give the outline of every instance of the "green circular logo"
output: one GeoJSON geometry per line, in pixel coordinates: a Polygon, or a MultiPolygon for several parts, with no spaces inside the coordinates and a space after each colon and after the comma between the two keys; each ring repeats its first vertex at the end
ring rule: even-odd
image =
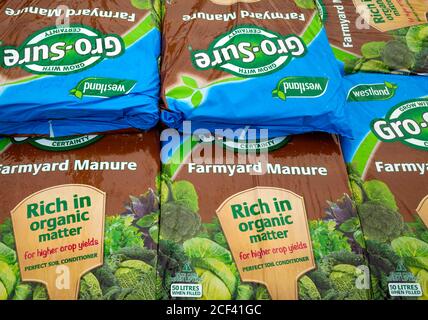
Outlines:
{"type": "Polygon", "coordinates": [[[213,41],[207,50],[196,50],[191,52],[193,66],[199,70],[217,69],[241,77],[251,77],[262,76],[273,73],[284,67],[294,58],[302,57],[308,52],[305,43],[299,36],[292,34],[284,36],[275,32],[256,26],[250,25],[241,25],[221,35],[213,41]]]}
{"type": "Polygon", "coordinates": [[[428,99],[416,99],[401,103],[390,110],[384,119],[376,119],[372,121],[371,126],[373,132],[379,140],[386,142],[394,142],[398,141],[404,144],[414,148],[428,151],[428,99]]]}
{"type": "Polygon", "coordinates": [[[123,39],[117,35],[113,34],[104,35],[103,33],[93,28],[83,25],[77,24],[73,24],[68,26],[51,26],[38,31],[27,38],[23,44],[18,47],[8,46],[0,47],[0,65],[5,68],[10,68],[19,67],[28,72],[33,74],[56,75],[64,75],[82,71],[87,69],[107,58],[114,58],[122,55],[125,50],[125,45],[123,39]]]}

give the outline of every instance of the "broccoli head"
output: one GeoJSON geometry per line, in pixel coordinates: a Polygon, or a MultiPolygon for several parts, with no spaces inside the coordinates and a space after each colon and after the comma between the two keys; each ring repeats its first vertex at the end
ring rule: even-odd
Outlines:
{"type": "Polygon", "coordinates": [[[363,231],[367,239],[374,240],[381,242],[387,242],[392,240],[401,235],[405,227],[403,218],[398,212],[391,209],[380,202],[376,201],[368,201],[358,206],[358,212],[360,216],[363,231]]]}
{"type": "Polygon", "coordinates": [[[92,271],[93,273],[97,278],[103,291],[107,290],[111,287],[116,286],[118,285],[117,280],[110,266],[107,263],[92,271]]]}
{"type": "Polygon", "coordinates": [[[385,65],[392,69],[410,69],[414,66],[415,62],[415,57],[412,51],[408,48],[406,44],[398,40],[391,40],[386,44],[382,53],[382,59],[385,65]]]}
{"type": "Polygon", "coordinates": [[[170,240],[178,243],[183,242],[196,236],[201,231],[201,218],[199,214],[192,211],[186,206],[180,203],[175,202],[168,202],[162,206],[160,233],[161,239],[170,240]]]}

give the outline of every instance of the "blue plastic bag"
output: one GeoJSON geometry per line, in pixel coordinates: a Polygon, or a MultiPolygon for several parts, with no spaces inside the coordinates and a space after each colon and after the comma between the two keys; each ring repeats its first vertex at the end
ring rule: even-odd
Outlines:
{"type": "Polygon", "coordinates": [[[344,87],[347,92],[346,111],[351,119],[349,124],[353,129],[354,139],[342,138],[342,146],[346,162],[355,162],[362,173],[365,167],[377,145],[381,143],[385,144],[392,143],[399,147],[405,146],[407,151],[419,150],[428,151],[428,78],[420,76],[411,76],[388,75],[362,73],[344,77],[344,87]]]}
{"type": "Polygon", "coordinates": [[[163,28],[162,93],[164,105],[160,118],[170,127],[182,129],[183,120],[192,120],[192,128],[205,128],[211,130],[218,128],[234,128],[246,126],[270,129],[271,135],[285,135],[316,131],[322,131],[350,136],[342,104],[344,100],[340,71],[330,47],[315,6],[312,2],[271,0],[267,1],[242,1],[232,4],[228,1],[216,1],[176,0],[166,4],[163,28]]]}
{"type": "Polygon", "coordinates": [[[40,1],[3,1],[0,5],[0,100],[0,134],[10,135],[14,134],[62,136],[135,128],[144,130],[153,127],[158,121],[158,106],[159,88],[158,59],[160,51],[160,31],[155,27],[157,14],[151,1],[134,1],[108,2],[97,0],[78,2],[64,6],[62,1],[40,1]]]}

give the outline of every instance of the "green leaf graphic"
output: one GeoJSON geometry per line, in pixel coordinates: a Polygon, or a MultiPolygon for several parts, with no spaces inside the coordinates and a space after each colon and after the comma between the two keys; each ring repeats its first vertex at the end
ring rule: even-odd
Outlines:
{"type": "Polygon", "coordinates": [[[196,92],[192,97],[191,101],[194,108],[198,107],[201,103],[203,98],[203,93],[202,95],[201,91],[196,91],[196,92]]]}
{"type": "Polygon", "coordinates": [[[175,88],[174,88],[166,94],[166,96],[177,99],[183,99],[188,98],[193,95],[194,91],[192,88],[185,86],[180,86],[175,88]]]}
{"type": "Polygon", "coordinates": [[[394,84],[389,82],[385,82],[386,87],[393,89],[397,89],[398,87],[398,86],[394,84]]]}
{"type": "Polygon", "coordinates": [[[83,97],[83,92],[76,90],[74,94],[77,98],[82,99],[83,97]]]}
{"type": "Polygon", "coordinates": [[[277,94],[278,98],[279,98],[284,101],[286,100],[286,96],[284,92],[280,91],[279,90],[277,94]]]}
{"type": "Polygon", "coordinates": [[[182,80],[184,84],[191,88],[195,88],[194,89],[198,88],[198,84],[197,84],[196,80],[193,79],[193,78],[186,76],[182,76],[182,80]]]}

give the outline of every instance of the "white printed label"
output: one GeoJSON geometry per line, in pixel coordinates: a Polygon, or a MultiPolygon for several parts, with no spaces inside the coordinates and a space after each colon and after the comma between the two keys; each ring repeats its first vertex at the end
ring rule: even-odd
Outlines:
{"type": "Polygon", "coordinates": [[[198,298],[202,297],[202,285],[200,284],[194,284],[179,283],[175,284],[171,284],[171,297],[178,297],[183,298],[185,297],[198,298]]]}
{"type": "Polygon", "coordinates": [[[389,290],[389,292],[392,297],[418,297],[422,296],[422,291],[421,287],[419,283],[390,283],[388,284],[389,290]]]}

